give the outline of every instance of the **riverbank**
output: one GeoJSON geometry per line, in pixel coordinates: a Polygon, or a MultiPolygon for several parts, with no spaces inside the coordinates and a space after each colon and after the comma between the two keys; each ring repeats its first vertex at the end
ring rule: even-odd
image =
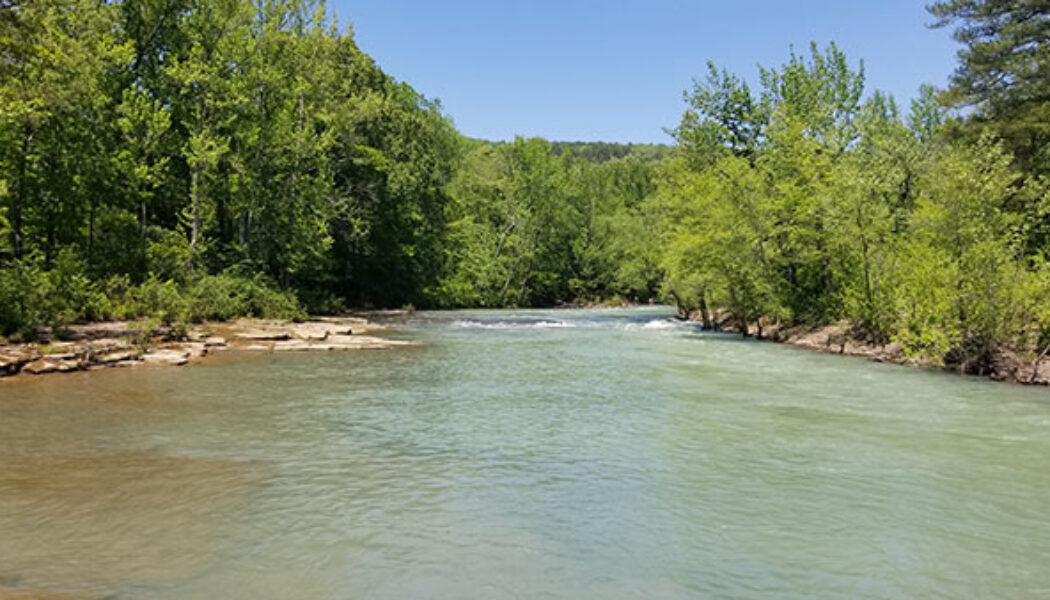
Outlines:
{"type": "MultiPolygon", "coordinates": [[[[908,356],[897,342],[877,344],[855,337],[849,323],[842,322],[823,326],[767,327],[760,331],[752,330],[747,333],[761,339],[818,352],[863,358],[876,362],[895,364],[987,377],[995,381],[1026,385],[1050,386],[1050,357],[1042,360],[1024,360],[1016,353],[1000,349],[990,363],[982,368],[963,363],[950,365],[930,360],[908,356]]],[[[742,334],[740,330],[727,322],[719,326],[720,331],[742,334]]]]}
{"type": "Polygon", "coordinates": [[[0,379],[16,376],[34,376],[111,368],[128,368],[154,366],[182,366],[200,361],[213,353],[226,351],[285,352],[380,350],[419,345],[413,342],[388,339],[374,335],[388,328],[360,317],[322,317],[301,322],[255,319],[240,319],[228,322],[208,322],[180,331],[143,321],[122,321],[73,325],[63,332],[62,339],[37,343],[0,345],[0,379]]]}

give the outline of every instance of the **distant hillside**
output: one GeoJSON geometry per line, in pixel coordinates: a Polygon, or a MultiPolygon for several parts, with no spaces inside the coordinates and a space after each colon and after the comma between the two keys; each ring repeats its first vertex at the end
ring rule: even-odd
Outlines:
{"type": "MultiPolygon", "coordinates": [[[[634,155],[646,161],[654,161],[669,157],[674,153],[674,146],[662,144],[631,144],[604,142],[554,141],[550,142],[554,155],[568,154],[581,159],[596,163],[603,163],[610,160],[623,158],[629,155],[634,155]]],[[[509,142],[480,140],[476,138],[468,138],[470,144],[486,144],[501,145],[509,142]]]]}
{"type": "Polygon", "coordinates": [[[561,141],[552,143],[555,154],[569,153],[580,158],[599,163],[614,159],[623,158],[629,155],[634,155],[645,160],[657,160],[671,156],[674,151],[674,147],[663,144],[628,144],[604,142],[567,142],[561,141]]]}

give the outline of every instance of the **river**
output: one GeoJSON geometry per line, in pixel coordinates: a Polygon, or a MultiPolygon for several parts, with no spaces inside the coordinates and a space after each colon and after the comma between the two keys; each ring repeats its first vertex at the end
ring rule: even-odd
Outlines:
{"type": "Polygon", "coordinates": [[[419,313],[405,319],[391,335],[425,342],[422,347],[389,351],[318,354],[226,354],[184,369],[109,370],[0,383],[0,599],[38,592],[91,600],[445,598],[1050,598],[1050,392],[708,334],[672,320],[668,308],[626,310],[498,311],[419,313]]]}

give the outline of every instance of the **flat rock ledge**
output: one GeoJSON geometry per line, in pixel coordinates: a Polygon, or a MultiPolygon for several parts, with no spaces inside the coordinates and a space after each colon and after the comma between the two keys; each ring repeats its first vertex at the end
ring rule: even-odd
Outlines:
{"type": "Polygon", "coordinates": [[[28,376],[102,369],[153,366],[181,366],[198,362],[210,354],[221,351],[286,352],[325,352],[359,350],[381,350],[415,346],[420,344],[368,335],[385,329],[362,318],[321,318],[297,323],[272,320],[245,319],[224,323],[205,323],[191,330],[184,340],[171,340],[166,331],[155,331],[148,341],[143,341],[135,323],[119,322],[78,325],[71,328],[71,340],[41,344],[18,344],[0,345],[0,378],[18,375],[28,376]]]}

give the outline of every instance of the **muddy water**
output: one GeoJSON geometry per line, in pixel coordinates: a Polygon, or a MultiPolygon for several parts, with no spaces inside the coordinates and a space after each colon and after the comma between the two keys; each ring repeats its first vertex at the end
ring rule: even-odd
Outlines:
{"type": "Polygon", "coordinates": [[[402,324],[398,336],[425,341],[425,347],[373,353],[231,356],[190,368],[83,373],[0,383],[0,598],[138,599],[427,598],[1048,598],[1050,586],[1050,393],[705,334],[671,321],[663,308],[628,311],[534,311],[419,314],[402,324]]]}

